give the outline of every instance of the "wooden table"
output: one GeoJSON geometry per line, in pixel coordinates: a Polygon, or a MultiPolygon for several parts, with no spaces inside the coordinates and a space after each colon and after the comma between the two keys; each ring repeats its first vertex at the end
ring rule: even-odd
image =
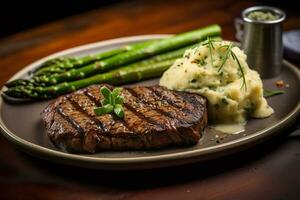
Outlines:
{"type": "MultiPolygon", "coordinates": [[[[135,199],[139,200],[154,199],[212,199],[216,200],[233,199],[257,199],[296,200],[300,198],[300,132],[290,134],[295,127],[283,131],[281,135],[250,150],[217,160],[180,167],[156,170],[138,171],[102,171],[76,168],[47,162],[32,157],[18,150],[0,135],[0,199],[40,199],[44,200],[55,199],[73,200],[80,199],[135,199]]],[[[213,23],[217,23],[222,26],[224,39],[235,39],[234,34],[233,19],[238,16],[243,9],[254,4],[250,1],[201,1],[194,0],[178,1],[172,0],[166,1],[152,0],[147,3],[142,1],[125,1],[77,16],[58,21],[27,31],[0,40],[0,85],[4,84],[8,78],[28,64],[36,60],[54,52],[79,45],[119,37],[143,34],[168,33],[176,33],[193,29],[213,23]]],[[[284,25],[285,30],[300,28],[300,15],[287,12],[289,16],[284,25]]]]}

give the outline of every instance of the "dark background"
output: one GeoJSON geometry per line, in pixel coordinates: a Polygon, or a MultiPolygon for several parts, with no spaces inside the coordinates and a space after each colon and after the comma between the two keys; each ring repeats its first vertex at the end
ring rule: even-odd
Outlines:
{"type": "MultiPolygon", "coordinates": [[[[240,153],[205,163],[197,163],[190,165],[164,169],[140,171],[122,171],[118,172],[86,169],[60,165],[35,158],[20,151],[0,134],[0,200],[55,200],[59,199],[68,200],[153,200],[157,199],[170,200],[196,200],[201,199],[208,200],[299,200],[300,192],[299,188],[300,182],[300,131],[289,134],[297,127],[285,128],[280,135],[256,147],[240,153]]],[[[120,37],[147,34],[160,34],[179,33],[205,26],[212,23],[217,23],[222,27],[224,39],[234,40],[235,32],[233,21],[247,7],[264,4],[277,6],[283,9],[288,16],[283,25],[285,31],[296,29],[300,29],[300,17],[299,6],[293,1],[262,1],[246,0],[242,1],[230,0],[125,0],[114,1],[86,0],[42,0],[38,1],[28,0],[0,0],[0,86],[4,84],[11,76],[29,64],[48,55],[62,50],[81,45],[120,37]]]]}
{"type": "Polygon", "coordinates": [[[74,15],[104,6],[110,5],[116,3],[121,2],[121,0],[0,0],[0,20],[1,24],[0,33],[0,37],[4,37],[14,33],[22,31],[42,24],[74,15]]]}
{"type": "MultiPolygon", "coordinates": [[[[40,25],[46,23],[56,20],[64,18],[91,10],[96,9],[100,7],[111,6],[125,1],[129,2],[133,0],[39,0],[1,0],[0,3],[0,38],[40,25]]],[[[285,0],[280,0],[274,1],[268,0],[270,1],[256,1],[258,5],[261,4],[266,4],[276,6],[281,8],[284,10],[289,10],[289,15],[293,15],[300,11],[299,6],[297,6],[297,1],[285,0]]],[[[152,2],[148,0],[140,0],[146,4],[152,2]]],[[[135,8],[133,3],[132,9],[136,9],[135,8]]]]}

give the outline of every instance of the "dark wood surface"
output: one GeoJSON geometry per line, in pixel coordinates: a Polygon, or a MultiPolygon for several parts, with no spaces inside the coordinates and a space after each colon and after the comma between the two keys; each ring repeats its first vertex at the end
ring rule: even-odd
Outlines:
{"type": "MultiPolygon", "coordinates": [[[[236,199],[251,200],[255,199],[296,200],[300,199],[300,131],[290,134],[299,123],[299,119],[297,124],[285,130],[277,137],[249,150],[217,160],[185,166],[157,170],[135,171],[107,171],[84,169],[59,165],[34,158],[18,150],[0,135],[0,199],[40,199],[44,200],[57,199],[71,200],[82,199],[107,199],[111,200],[120,199],[171,199],[211,199],[215,200],[236,199]]],[[[199,1],[195,0],[177,1],[173,0],[167,1],[154,0],[150,1],[128,1],[123,2],[92,11],[81,15],[50,23],[0,40],[0,85],[4,84],[12,75],[28,64],[36,60],[54,52],[79,45],[123,36],[158,33],[176,33],[193,29],[213,23],[217,23],[222,26],[224,39],[235,40],[234,34],[233,19],[238,16],[243,9],[256,3],[249,1],[199,1]]],[[[300,15],[295,12],[287,10],[288,18],[283,25],[285,30],[300,28],[300,15]]]]}

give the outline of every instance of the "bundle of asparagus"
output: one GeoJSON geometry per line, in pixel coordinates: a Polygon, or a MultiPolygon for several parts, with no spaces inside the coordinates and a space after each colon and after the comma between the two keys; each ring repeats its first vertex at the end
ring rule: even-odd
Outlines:
{"type": "Polygon", "coordinates": [[[30,79],[18,79],[6,84],[7,88],[5,94],[11,97],[26,99],[46,99],[53,98],[58,96],[87,86],[93,84],[102,83],[121,84],[160,76],[164,71],[170,67],[177,58],[181,57],[186,50],[195,46],[200,42],[204,40],[208,37],[219,37],[222,31],[218,25],[212,25],[203,28],[173,36],[169,38],[158,40],[139,43],[100,53],[95,55],[91,55],[80,58],[57,58],[46,62],[33,72],[30,79]]]}

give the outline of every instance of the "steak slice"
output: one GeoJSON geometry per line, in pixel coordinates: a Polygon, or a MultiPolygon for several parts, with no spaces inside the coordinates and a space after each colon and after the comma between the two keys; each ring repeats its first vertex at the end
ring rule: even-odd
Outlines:
{"type": "MultiPolygon", "coordinates": [[[[77,153],[83,152],[92,153],[102,150],[147,149],[155,149],[173,145],[189,145],[196,144],[200,138],[201,134],[207,123],[207,116],[206,99],[198,95],[184,92],[172,91],[160,86],[156,86],[144,87],[140,86],[123,88],[121,94],[124,98],[124,102],[123,106],[125,114],[124,119],[119,119],[115,115],[109,114],[98,116],[94,115],[94,107],[99,106],[102,98],[100,89],[104,84],[91,86],[61,97],[48,105],[42,112],[42,118],[50,139],[55,146],[70,152],[77,153]]],[[[114,88],[109,85],[104,85],[112,89],[114,88]]]]}

